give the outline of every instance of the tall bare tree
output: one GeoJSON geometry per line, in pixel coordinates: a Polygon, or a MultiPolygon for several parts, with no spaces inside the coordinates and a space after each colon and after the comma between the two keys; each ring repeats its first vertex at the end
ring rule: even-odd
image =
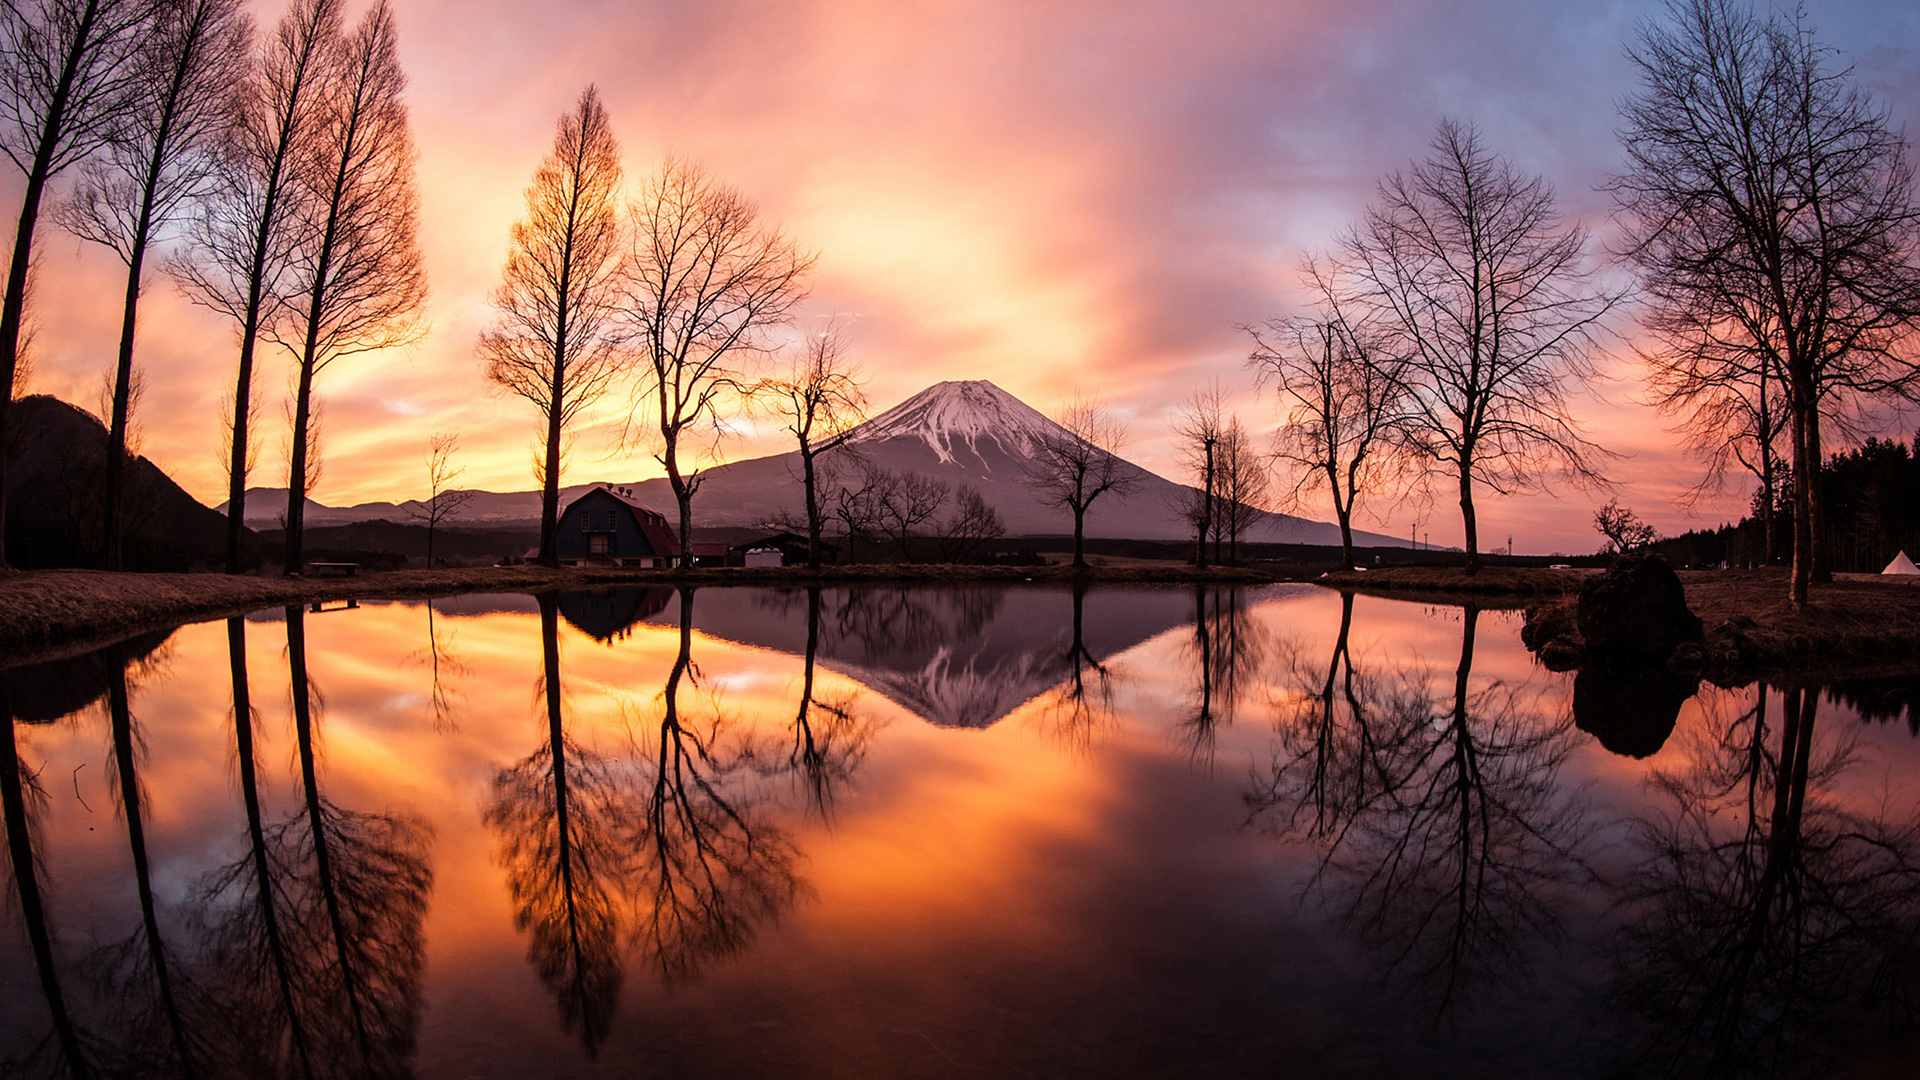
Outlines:
{"type": "Polygon", "coordinates": [[[825,513],[820,495],[820,479],[816,461],[819,455],[843,446],[857,425],[864,420],[866,402],[858,370],[846,357],[844,339],[837,324],[804,339],[800,351],[784,374],[761,381],[752,392],[756,399],[765,402],[797,441],[802,467],[802,478],[809,543],[807,564],[817,568],[825,513]]]}
{"type": "MultiPolygon", "coordinates": [[[[6,443],[8,414],[23,345],[32,246],[47,185],[57,175],[103,145],[128,107],[141,74],[128,60],[152,0],[10,0],[0,6],[0,149],[22,174],[25,182],[4,295],[0,303],[0,446],[6,443]]],[[[0,572],[8,567],[5,552],[5,457],[0,453],[0,572]]]]}
{"type": "Polygon", "coordinates": [[[1075,396],[1053,417],[1061,430],[1035,441],[1026,479],[1040,502],[1071,511],[1074,525],[1073,567],[1084,568],[1084,517],[1096,500],[1110,492],[1124,493],[1136,487],[1141,475],[1118,456],[1129,436],[1125,426],[1098,401],[1075,396]]]}
{"type": "Polygon", "coordinates": [[[1480,568],[1475,487],[1503,493],[1539,484],[1554,472],[1583,483],[1599,481],[1596,462],[1606,452],[1580,435],[1566,403],[1570,385],[1591,377],[1590,354],[1604,319],[1621,298],[1596,286],[1585,263],[1586,230],[1561,223],[1546,179],[1525,175],[1486,147],[1475,128],[1450,120],[1442,122],[1427,159],[1384,179],[1364,221],[1345,237],[1343,258],[1362,284],[1359,298],[1407,360],[1401,384],[1407,406],[1402,437],[1414,463],[1457,484],[1469,573],[1480,568]]]}
{"type": "Polygon", "coordinates": [[[1179,440],[1180,461],[1190,475],[1199,482],[1181,511],[1196,529],[1195,566],[1203,568],[1208,565],[1208,543],[1214,532],[1219,489],[1218,450],[1226,431],[1224,394],[1215,382],[1209,387],[1195,392],[1179,409],[1174,424],[1174,433],[1179,440]]]}
{"type": "Polygon", "coordinates": [[[381,0],[366,12],[342,48],[340,63],[326,89],[314,155],[299,162],[293,178],[308,222],[292,268],[301,305],[282,340],[298,358],[289,472],[284,572],[297,575],[303,560],[302,529],[311,443],[309,432],[314,377],[342,355],[395,347],[414,339],[422,330],[419,315],[427,291],[417,243],[417,197],[414,185],[414,155],[406,108],[401,97],[406,82],[399,63],[396,26],[390,6],[381,0]]]}
{"type": "Polygon", "coordinates": [[[644,430],[656,446],[678,506],[681,570],[691,569],[692,500],[705,474],[682,458],[688,439],[703,433],[720,434],[720,407],[748,387],[748,361],[771,348],[770,331],[785,324],[806,293],[804,280],[814,261],[779,230],[759,223],[757,207],[735,188],[718,183],[692,162],[670,159],[647,181],[631,208],[633,231],[624,270],[623,306],[637,344],[646,396],[651,396],[654,415],[650,428],[642,419],[640,398],[629,418],[628,432],[644,430]]]}
{"type": "Polygon", "coordinates": [[[464,466],[453,465],[453,455],[458,449],[458,435],[453,433],[434,433],[430,438],[426,460],[429,489],[428,498],[407,506],[408,515],[425,523],[427,530],[426,559],[429,569],[433,566],[434,540],[437,528],[456,515],[475,493],[470,490],[454,490],[451,486],[465,471],[464,466]]]}
{"type": "Polygon", "coordinates": [[[1627,169],[1611,183],[1625,225],[1624,254],[1639,269],[1661,348],[1650,357],[1663,378],[1656,385],[1678,408],[1743,375],[1779,378],[1790,411],[1794,518],[1792,600],[1804,605],[1809,585],[1822,570],[1818,472],[1823,454],[1822,425],[1862,398],[1920,392],[1920,359],[1911,345],[1920,323],[1920,213],[1904,137],[1881,107],[1860,90],[1799,16],[1758,15],[1732,0],[1672,0],[1665,22],[1647,26],[1631,54],[1641,73],[1641,88],[1623,105],[1627,169]]]}
{"type": "Polygon", "coordinates": [[[251,26],[240,0],[155,0],[139,46],[127,61],[137,75],[123,116],[99,154],[83,166],[83,179],[73,198],[55,211],[70,232],[110,248],[127,267],[120,340],[110,386],[102,507],[101,553],[109,570],[121,568],[124,523],[121,502],[129,450],[128,427],[134,384],[133,361],[138,302],[143,288],[148,250],[186,202],[207,189],[214,141],[225,135],[235,94],[246,72],[251,26]]]}
{"type": "Polygon", "coordinates": [[[1236,415],[1229,419],[1216,449],[1215,487],[1216,491],[1215,507],[1211,515],[1215,538],[1215,560],[1219,562],[1223,550],[1227,565],[1239,565],[1242,542],[1247,531],[1265,512],[1262,508],[1270,493],[1269,463],[1264,455],[1254,447],[1252,438],[1236,415]]]}
{"type": "Polygon", "coordinates": [[[539,471],[542,487],[540,562],[557,567],[558,490],[563,463],[563,440],[577,415],[604,394],[623,361],[615,308],[622,247],[620,150],[596,87],[588,85],[573,109],[560,118],[553,148],[539,166],[526,193],[528,215],[513,226],[509,253],[494,303],[499,317],[479,343],[490,380],[534,404],[544,422],[544,456],[539,471]]]}
{"type": "Polygon", "coordinates": [[[1275,456],[1297,469],[1290,492],[1296,501],[1309,490],[1325,486],[1341,530],[1343,567],[1355,566],[1352,519],[1362,491],[1373,491],[1398,462],[1393,437],[1402,417],[1406,379],[1404,364],[1386,336],[1362,318],[1349,316],[1331,273],[1310,259],[1303,271],[1316,293],[1316,310],[1311,317],[1273,320],[1263,327],[1245,327],[1256,345],[1248,359],[1259,383],[1272,383],[1284,412],[1275,440],[1275,456]]]}
{"type": "Polygon", "coordinates": [[[287,313],[289,265],[303,222],[292,179],[297,164],[316,154],[323,90],[330,68],[339,61],[344,0],[295,0],[270,37],[262,43],[232,110],[232,124],[219,158],[211,194],[199,201],[200,212],[190,228],[190,251],[171,267],[196,302],[234,320],[239,326],[239,351],[226,440],[229,476],[226,571],[241,572],[247,483],[258,444],[251,424],[256,404],[254,373],[258,343],[287,313]]]}

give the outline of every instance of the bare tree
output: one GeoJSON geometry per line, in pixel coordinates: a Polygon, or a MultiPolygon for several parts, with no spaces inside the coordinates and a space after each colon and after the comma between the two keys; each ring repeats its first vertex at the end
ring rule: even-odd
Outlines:
{"type": "Polygon", "coordinates": [[[399,64],[396,24],[390,7],[382,0],[366,12],[342,48],[341,62],[328,86],[314,156],[299,163],[294,175],[303,211],[311,216],[292,268],[304,309],[296,314],[283,341],[298,358],[290,468],[284,571],[296,575],[302,566],[302,534],[313,383],[316,374],[340,356],[394,347],[414,339],[422,330],[418,314],[425,300],[426,284],[417,243],[417,197],[414,185],[414,156],[406,108],[400,97],[406,81],[399,64]]]}
{"type": "MultiPolygon", "coordinates": [[[[0,149],[24,177],[25,183],[5,290],[0,306],[0,446],[7,441],[7,417],[22,349],[33,238],[48,183],[59,173],[88,156],[106,140],[127,108],[141,74],[127,60],[149,11],[151,0],[12,0],[0,6],[0,149]]],[[[0,538],[5,535],[4,456],[0,454],[0,538]]],[[[4,540],[0,539],[0,570],[7,569],[4,540]]]]}
{"type": "Polygon", "coordinates": [[[1268,498],[1270,483],[1267,460],[1254,447],[1250,436],[1236,416],[1230,418],[1216,450],[1215,486],[1217,494],[1211,518],[1215,532],[1215,559],[1219,561],[1223,546],[1227,565],[1239,565],[1244,533],[1266,512],[1260,507],[1268,498]]]}
{"type": "Polygon", "coordinates": [[[1560,224],[1551,187],[1542,177],[1524,175],[1484,146],[1476,129],[1450,120],[1442,122],[1427,159],[1382,181],[1376,202],[1344,241],[1344,259],[1363,287],[1357,298],[1407,358],[1401,386],[1407,406],[1402,438],[1414,464],[1457,484],[1469,573],[1480,568],[1475,486],[1502,494],[1539,484],[1553,472],[1580,482],[1599,482],[1595,461],[1606,452],[1580,436],[1565,401],[1570,384],[1592,377],[1589,355],[1604,318],[1620,297],[1595,287],[1584,264],[1585,229],[1560,224]]]}
{"type": "MultiPolygon", "coordinates": [[[[623,304],[644,365],[641,374],[653,398],[654,424],[649,430],[639,423],[641,405],[637,399],[627,427],[657,437],[658,454],[677,502],[681,552],[691,553],[692,500],[705,474],[681,459],[687,437],[703,432],[719,436],[721,404],[747,387],[746,361],[770,348],[769,331],[786,323],[795,305],[805,297],[804,279],[814,262],[777,229],[760,225],[756,206],[736,189],[718,183],[691,162],[670,159],[651,177],[632,206],[633,231],[624,270],[623,304]]],[[[683,553],[680,569],[691,570],[693,560],[683,553]]]]}
{"type": "Polygon", "coordinates": [[[540,562],[557,567],[558,490],[562,464],[562,442],[573,419],[604,393],[624,361],[613,311],[622,240],[619,200],[622,180],[618,146],[595,86],[587,86],[574,109],[560,119],[553,149],[540,165],[527,192],[528,216],[513,226],[509,256],[493,302],[500,315],[479,346],[491,381],[535,404],[545,423],[544,462],[538,470],[542,484],[540,562]]]}
{"type": "Polygon", "coordinates": [[[1208,565],[1207,545],[1214,532],[1214,519],[1218,497],[1218,479],[1217,456],[1220,442],[1225,434],[1224,395],[1216,382],[1211,387],[1194,393],[1181,407],[1174,424],[1174,433],[1180,439],[1179,450],[1181,465],[1199,482],[1182,511],[1196,531],[1195,566],[1203,568],[1208,565]]]}
{"type": "Polygon", "coordinates": [[[1297,469],[1290,492],[1295,502],[1307,492],[1324,486],[1330,497],[1341,532],[1343,567],[1355,566],[1352,519],[1363,490],[1373,492],[1399,461],[1392,438],[1402,418],[1406,375],[1388,337],[1362,318],[1350,317],[1331,274],[1311,259],[1302,270],[1318,295],[1312,317],[1272,320],[1263,327],[1244,327],[1256,345],[1248,360],[1260,384],[1272,382],[1284,413],[1275,440],[1275,456],[1297,469]]]}
{"type": "Polygon", "coordinates": [[[1627,555],[1653,544],[1657,534],[1654,528],[1640,520],[1631,509],[1620,506],[1616,498],[1610,501],[1594,513],[1595,528],[1608,540],[1603,554],[1627,555]]]}
{"type": "Polygon", "coordinates": [[[858,370],[847,359],[840,327],[836,324],[804,339],[799,353],[781,376],[762,380],[753,390],[753,397],[766,403],[790,433],[796,437],[802,465],[802,479],[809,544],[807,565],[818,567],[824,514],[816,459],[823,453],[841,447],[863,419],[866,403],[858,370]]]}
{"type": "Polygon", "coordinates": [[[1639,269],[1661,348],[1649,358],[1663,373],[1660,389],[1680,409],[1712,387],[1750,373],[1779,378],[1789,408],[1794,482],[1793,602],[1804,605],[1811,581],[1823,572],[1818,474],[1822,457],[1822,424],[1859,400],[1889,394],[1913,398],[1920,385],[1920,362],[1910,346],[1920,319],[1920,216],[1904,136],[1844,70],[1832,70],[1830,49],[1818,43],[1799,16],[1758,16],[1729,0],[1673,0],[1666,23],[1647,26],[1631,54],[1641,73],[1641,88],[1623,107],[1628,168],[1611,183],[1625,226],[1623,253],[1639,269]]]}
{"type": "Polygon", "coordinates": [[[426,561],[429,568],[433,566],[434,537],[438,526],[455,516],[474,495],[472,490],[452,490],[451,486],[465,471],[465,466],[454,466],[452,456],[458,449],[458,435],[453,433],[436,433],[430,436],[428,453],[426,459],[429,488],[429,498],[407,506],[407,513],[416,520],[423,521],[427,528],[426,561]]]}
{"type": "Polygon", "coordinates": [[[874,490],[871,499],[877,529],[892,539],[902,558],[909,562],[914,561],[911,543],[915,530],[933,521],[947,501],[950,490],[948,485],[932,477],[911,471],[893,472],[874,466],[867,469],[866,487],[874,490]]]}
{"type": "Polygon", "coordinates": [[[954,493],[953,505],[939,527],[939,546],[942,562],[956,563],[976,555],[987,543],[1005,536],[1005,525],[997,510],[987,501],[977,487],[962,484],[954,493]]]}
{"type": "Polygon", "coordinates": [[[241,93],[232,106],[232,124],[218,160],[212,192],[199,203],[200,211],[190,230],[190,251],[170,267],[195,302],[235,320],[239,331],[238,359],[225,436],[228,470],[226,571],[241,572],[247,482],[258,449],[252,426],[257,396],[253,375],[259,339],[287,314],[289,262],[302,225],[292,179],[296,164],[314,155],[321,126],[322,85],[338,58],[344,0],[296,0],[255,57],[241,93]]]}
{"type": "Polygon", "coordinates": [[[185,202],[205,189],[212,164],[210,142],[224,135],[233,98],[245,71],[251,27],[240,0],[156,0],[138,46],[127,62],[136,75],[125,111],[98,156],[83,165],[83,179],[73,198],[56,209],[56,215],[72,233],[110,248],[127,266],[121,332],[107,409],[108,445],[105,458],[101,547],[107,569],[121,568],[124,526],[121,503],[129,449],[128,426],[134,377],[133,358],[138,302],[143,287],[147,252],[185,202]]]}
{"type": "Polygon", "coordinates": [[[1039,502],[1071,511],[1074,525],[1073,567],[1084,568],[1084,517],[1096,500],[1109,492],[1125,493],[1137,486],[1140,477],[1119,455],[1129,436],[1124,424],[1113,417],[1099,401],[1075,396],[1053,417],[1061,430],[1035,440],[1026,477],[1039,502]]]}

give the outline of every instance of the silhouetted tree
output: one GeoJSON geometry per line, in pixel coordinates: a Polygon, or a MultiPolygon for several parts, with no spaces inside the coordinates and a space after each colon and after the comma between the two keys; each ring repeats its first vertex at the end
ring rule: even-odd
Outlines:
{"type": "Polygon", "coordinates": [[[1620,297],[1594,287],[1584,263],[1585,229],[1562,225],[1546,179],[1526,176],[1486,148],[1474,127],[1443,121],[1426,160],[1382,180],[1374,206],[1343,241],[1343,266],[1360,284],[1355,300],[1390,339],[1389,347],[1407,360],[1399,375],[1405,420],[1398,430],[1414,464],[1457,485],[1469,573],[1480,568],[1475,485],[1501,493],[1537,484],[1553,471],[1582,482],[1598,480],[1594,460],[1605,452],[1579,435],[1566,404],[1569,387],[1591,376],[1589,353],[1604,318],[1620,297]]]}
{"type": "Polygon", "coordinates": [[[1077,397],[1067,403],[1053,418],[1061,429],[1035,440],[1025,476],[1040,503],[1068,510],[1073,514],[1074,532],[1073,567],[1084,567],[1084,517],[1095,502],[1109,491],[1124,494],[1138,485],[1140,477],[1119,455],[1127,440],[1127,428],[1095,400],[1077,397]]]}
{"type": "Polygon", "coordinates": [[[647,181],[631,208],[632,235],[623,270],[622,305],[640,358],[643,387],[628,418],[628,432],[657,440],[658,454],[678,506],[682,571],[691,569],[692,500],[705,474],[682,459],[688,438],[704,431],[718,435],[721,404],[748,387],[747,360],[771,347],[769,332],[787,323],[793,309],[805,296],[804,278],[814,262],[778,230],[760,225],[756,206],[736,189],[720,184],[691,162],[670,159],[647,181]],[[651,397],[652,418],[642,420],[642,402],[651,397]]]}
{"type": "Polygon", "coordinates": [[[165,233],[181,206],[207,188],[215,142],[226,135],[237,90],[246,73],[251,27],[240,0],[156,0],[141,29],[139,45],[125,61],[132,76],[128,100],[99,153],[85,164],[79,190],[57,213],[70,232],[110,248],[128,266],[120,335],[107,410],[108,442],[105,459],[101,550],[108,569],[121,569],[124,520],[122,505],[129,446],[128,428],[136,378],[133,359],[137,311],[149,247],[165,233]]]}
{"type": "Polygon", "coordinates": [[[418,317],[427,292],[417,241],[417,197],[414,185],[414,156],[403,92],[395,18],[385,0],[377,0],[340,48],[339,62],[324,85],[311,159],[298,160],[292,178],[306,226],[292,263],[295,305],[285,341],[297,360],[285,530],[284,572],[297,575],[303,563],[303,513],[309,488],[313,380],[322,369],[343,355],[395,347],[414,339],[422,330],[418,317]]]}
{"type": "Polygon", "coordinates": [[[308,223],[295,190],[294,171],[319,153],[326,83],[339,57],[344,0],[295,0],[253,60],[219,157],[210,194],[199,202],[200,213],[190,228],[190,252],[171,267],[194,301],[232,319],[239,325],[239,351],[228,431],[227,573],[241,573],[247,483],[258,449],[251,421],[256,407],[254,369],[259,340],[283,322],[293,286],[289,278],[295,250],[308,223]]]}
{"type": "Polygon", "coordinates": [[[567,432],[580,413],[604,394],[624,359],[614,316],[623,237],[619,203],[622,179],[619,148],[595,86],[587,86],[573,110],[561,116],[553,148],[539,166],[526,193],[528,215],[513,226],[510,251],[494,301],[499,318],[479,344],[489,380],[534,404],[544,424],[544,455],[535,471],[542,484],[540,562],[557,567],[558,494],[567,432]]]}
{"type": "MultiPolygon", "coordinates": [[[[15,0],[0,6],[0,149],[22,174],[25,182],[4,295],[0,302],[0,448],[8,442],[7,418],[26,337],[26,306],[34,236],[49,181],[99,148],[117,128],[134,99],[143,73],[129,61],[153,0],[15,0]]],[[[0,538],[5,536],[5,455],[0,452],[0,538]]],[[[0,539],[0,570],[7,569],[4,539],[0,539]]]]}
{"type": "Polygon", "coordinates": [[[825,518],[817,458],[822,454],[845,446],[855,427],[864,419],[865,399],[857,369],[848,361],[838,324],[804,339],[799,353],[782,376],[762,380],[753,390],[753,397],[766,403],[796,440],[801,458],[804,507],[809,542],[808,565],[818,567],[821,532],[825,518]]]}
{"type": "Polygon", "coordinates": [[[1295,502],[1307,491],[1325,486],[1341,530],[1343,567],[1353,568],[1352,516],[1363,491],[1373,492],[1400,462],[1394,439],[1405,409],[1406,366],[1387,335],[1359,315],[1351,315],[1332,273],[1310,259],[1302,270],[1317,294],[1312,317],[1273,320],[1263,327],[1244,327],[1256,345],[1248,360],[1260,384],[1272,383],[1284,413],[1275,440],[1275,456],[1298,469],[1291,490],[1295,502]]]}
{"type": "Polygon", "coordinates": [[[1236,416],[1229,418],[1215,452],[1215,483],[1217,495],[1211,517],[1215,535],[1215,561],[1224,561],[1229,565],[1239,566],[1241,545],[1246,532],[1265,512],[1259,505],[1267,500],[1270,484],[1267,460],[1254,447],[1246,430],[1236,416]]]}
{"type": "Polygon", "coordinates": [[[950,510],[938,524],[938,543],[942,561],[950,563],[961,562],[976,555],[985,545],[1004,536],[1006,532],[1004,523],[996,508],[988,503],[977,487],[962,485],[955,490],[950,510]]]}
{"type": "Polygon", "coordinates": [[[426,557],[427,567],[432,568],[435,531],[442,523],[457,515],[474,494],[471,490],[452,490],[451,486],[464,472],[464,466],[454,466],[452,456],[458,449],[458,434],[436,433],[430,437],[426,459],[429,493],[427,498],[405,508],[409,516],[425,523],[427,530],[426,557]]]}
{"type": "Polygon", "coordinates": [[[1215,535],[1215,517],[1218,507],[1218,449],[1226,431],[1223,393],[1217,383],[1195,393],[1180,407],[1172,430],[1178,439],[1181,464],[1199,483],[1180,510],[1195,529],[1195,566],[1204,568],[1209,562],[1207,548],[1209,539],[1215,535]]]}
{"type": "MultiPolygon", "coordinates": [[[[1891,394],[1912,398],[1920,385],[1920,363],[1909,346],[1920,323],[1920,211],[1903,133],[1830,57],[1800,15],[1757,14],[1730,0],[1673,0],[1665,22],[1647,25],[1630,54],[1641,74],[1641,89],[1623,104],[1627,170],[1611,182],[1625,229],[1622,250],[1639,271],[1660,349],[1650,354],[1656,391],[1674,408],[1712,404],[1727,386],[1776,379],[1789,408],[1794,482],[1793,602],[1805,604],[1810,582],[1825,573],[1817,473],[1823,456],[1822,423],[1858,398],[1891,394]]],[[[1756,404],[1766,403],[1764,383],[1754,391],[1756,404]]]]}

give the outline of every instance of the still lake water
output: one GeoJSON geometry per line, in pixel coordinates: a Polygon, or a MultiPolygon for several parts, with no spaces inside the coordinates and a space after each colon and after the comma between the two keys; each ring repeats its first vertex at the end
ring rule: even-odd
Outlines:
{"type": "Polygon", "coordinates": [[[1914,1075],[1920,975],[1920,756],[1910,683],[1666,692],[1666,707],[1585,684],[1539,669],[1518,642],[1519,617],[1281,587],[1255,589],[701,590],[689,601],[668,589],[271,610],[0,675],[9,886],[0,928],[0,1072],[20,1075],[574,1077],[1914,1075]]]}

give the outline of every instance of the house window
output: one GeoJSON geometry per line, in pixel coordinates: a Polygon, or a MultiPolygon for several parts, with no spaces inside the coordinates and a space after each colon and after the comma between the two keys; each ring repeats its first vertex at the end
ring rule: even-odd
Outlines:
{"type": "Polygon", "coordinates": [[[609,550],[610,533],[588,533],[588,554],[607,554],[609,550]]]}

